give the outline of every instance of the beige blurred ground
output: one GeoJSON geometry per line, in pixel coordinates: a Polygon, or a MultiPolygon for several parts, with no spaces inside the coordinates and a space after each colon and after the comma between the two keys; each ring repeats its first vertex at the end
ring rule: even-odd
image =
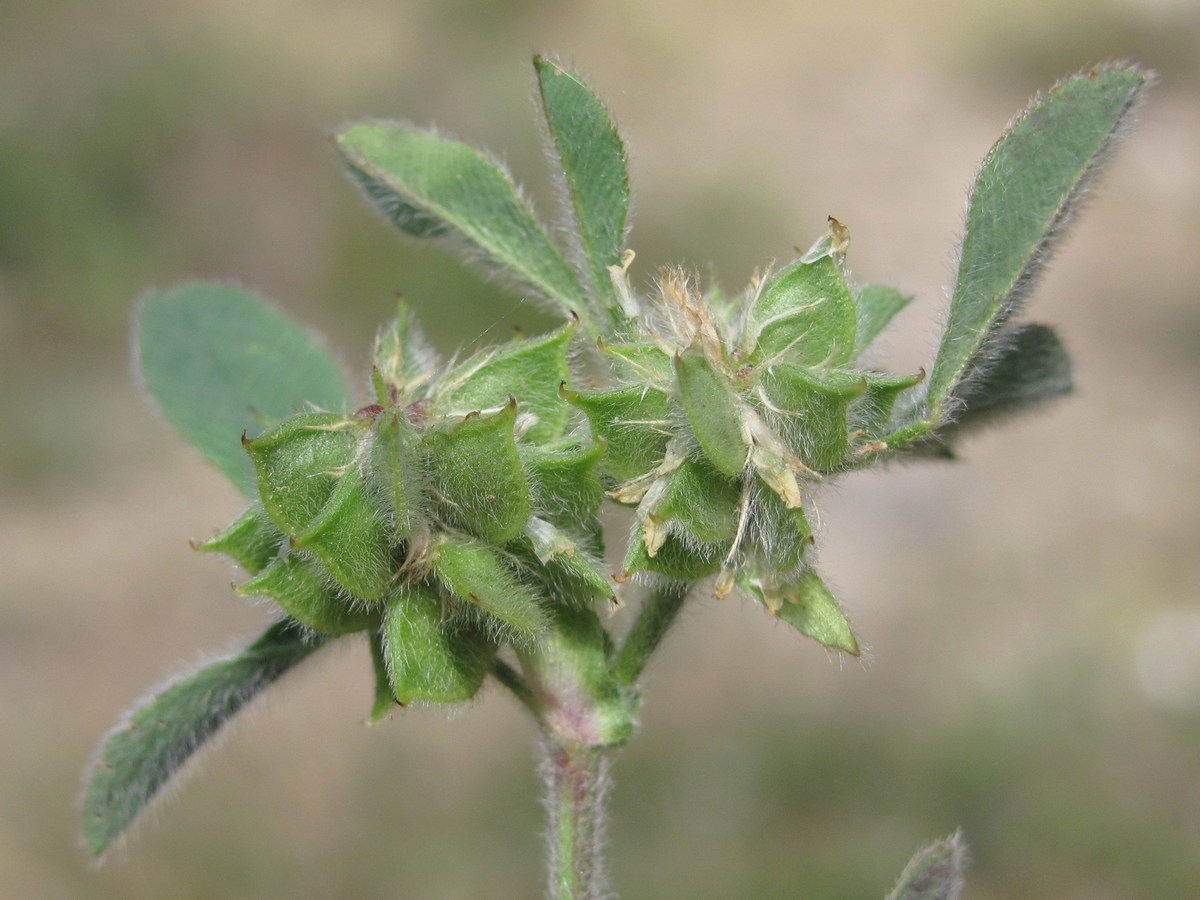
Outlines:
{"type": "Polygon", "coordinates": [[[231,595],[231,569],[186,547],[236,515],[239,498],[145,409],[129,376],[126,332],[131,301],[142,288],[193,276],[229,276],[278,299],[355,361],[401,289],[445,350],[488,330],[545,324],[439,255],[393,239],[340,178],[325,133],[347,117],[390,116],[430,122],[501,153],[539,201],[549,200],[529,98],[529,52],[553,50],[582,69],[613,108],[632,148],[636,215],[632,240],[645,279],[664,261],[712,262],[728,287],[816,236],[831,213],[852,227],[854,274],[916,293],[881,361],[906,370],[928,361],[972,167],[1033,90],[1099,59],[1135,58],[1163,76],[1138,126],[1037,293],[1030,313],[1057,326],[1076,359],[1078,395],[1048,413],[975,439],[959,463],[856,476],[823,496],[824,567],[872,650],[866,665],[840,663],[737,600],[695,602],[650,674],[642,732],[618,765],[611,843],[615,886],[624,898],[879,897],[918,844],[962,826],[973,849],[970,898],[1184,898],[1200,896],[1200,69],[1200,9],[1186,0],[954,3],[439,2],[8,2],[0,35],[0,836],[0,895],[16,898],[524,898],[539,894],[538,811],[530,730],[508,697],[492,691],[460,716],[414,710],[368,730],[369,668],[365,647],[344,647],[314,661],[227,739],[127,848],[96,872],[75,845],[77,785],[92,745],[128,703],[178,668],[255,633],[269,616],[231,595]]]}

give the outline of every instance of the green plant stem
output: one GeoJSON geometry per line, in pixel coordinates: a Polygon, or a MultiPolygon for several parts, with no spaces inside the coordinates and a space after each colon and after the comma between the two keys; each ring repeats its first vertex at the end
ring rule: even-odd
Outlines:
{"type": "Polygon", "coordinates": [[[505,661],[498,659],[492,665],[492,674],[500,684],[507,688],[536,719],[540,717],[540,711],[535,697],[522,676],[505,661]]]}
{"type": "Polygon", "coordinates": [[[649,657],[657,647],[682,606],[691,585],[687,583],[671,582],[660,587],[645,599],[636,619],[615,656],[612,667],[613,677],[621,687],[628,688],[635,685],[644,669],[649,657]]]}
{"type": "Polygon", "coordinates": [[[595,900],[606,895],[602,851],[605,808],[609,783],[608,773],[614,748],[592,747],[576,743],[563,744],[547,733],[543,742],[543,769],[549,825],[547,840],[549,852],[549,880],[547,896],[553,900],[595,900]]]}

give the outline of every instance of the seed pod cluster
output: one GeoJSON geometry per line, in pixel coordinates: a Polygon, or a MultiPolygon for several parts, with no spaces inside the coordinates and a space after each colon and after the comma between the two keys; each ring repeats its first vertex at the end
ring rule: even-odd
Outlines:
{"type": "Polygon", "coordinates": [[[810,485],[847,468],[880,449],[900,393],[922,381],[923,373],[899,378],[856,365],[856,359],[906,299],[884,288],[850,289],[843,266],[849,232],[832,218],[829,233],[792,264],[753,285],[740,309],[717,298],[702,298],[689,279],[676,271],[663,274],[656,313],[643,319],[639,332],[601,346],[619,379],[607,390],[569,392],[568,398],[587,416],[596,439],[606,443],[603,469],[610,497],[636,510],[637,523],[624,564],[626,574],[648,572],[683,581],[715,576],[718,596],[739,585],[779,617],[828,645],[856,654],[859,647],[833,596],[811,567],[809,549],[814,537],[805,510],[810,485]]]}
{"type": "Polygon", "coordinates": [[[441,370],[422,343],[407,308],[376,341],[373,377],[376,402],[352,414],[317,411],[298,414],[243,444],[256,470],[259,499],[240,518],[199,548],[226,553],[251,575],[238,592],[270,597],[297,623],[322,635],[369,631],[388,691],[399,702],[460,703],[477,693],[501,643],[525,649],[539,640],[554,619],[554,605],[572,605],[588,616],[592,600],[611,597],[613,587],[602,566],[596,514],[604,498],[599,477],[602,443],[584,443],[568,430],[572,410],[559,391],[569,380],[567,353],[574,326],[478,354],[441,370]]]}

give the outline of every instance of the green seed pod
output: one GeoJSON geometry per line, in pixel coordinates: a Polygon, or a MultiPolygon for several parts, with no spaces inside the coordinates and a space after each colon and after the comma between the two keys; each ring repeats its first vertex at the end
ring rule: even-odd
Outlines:
{"type": "Polygon", "coordinates": [[[546,520],[531,517],[527,526],[525,538],[513,545],[522,556],[526,565],[536,572],[554,597],[583,604],[598,599],[614,599],[614,588],[603,566],[593,561],[581,543],[546,520]]]}
{"type": "Polygon", "coordinates": [[[433,488],[442,501],[440,508],[444,520],[492,544],[503,544],[521,533],[530,514],[531,506],[530,491],[518,453],[513,432],[518,410],[512,398],[500,411],[485,415],[473,414],[445,429],[428,431],[425,437],[433,488]]]}
{"type": "Polygon", "coordinates": [[[570,410],[559,393],[560,385],[570,379],[567,352],[576,325],[571,323],[541,338],[519,339],[502,348],[469,358],[442,380],[434,402],[435,412],[446,415],[499,406],[507,402],[508,397],[515,394],[523,413],[532,415],[536,420],[524,432],[524,441],[542,443],[561,437],[567,426],[570,410]]]}
{"type": "Polygon", "coordinates": [[[566,391],[566,398],[585,413],[595,436],[605,442],[606,448],[602,466],[605,472],[618,481],[634,479],[656,468],[662,460],[674,426],[667,395],[661,391],[650,387],[632,386],[609,391],[579,393],[566,391]]]}
{"type": "Polygon", "coordinates": [[[766,281],[750,309],[742,344],[749,362],[756,366],[785,360],[799,365],[829,367],[842,366],[850,360],[855,350],[857,331],[855,301],[848,288],[833,249],[822,255],[807,255],[781,270],[766,281]]]}
{"type": "Polygon", "coordinates": [[[730,476],[740,475],[745,468],[750,453],[750,442],[744,425],[739,403],[729,379],[717,369],[705,354],[697,349],[689,349],[675,357],[675,366],[681,402],[689,424],[702,450],[718,471],[730,476]]]}
{"type": "Polygon", "coordinates": [[[419,434],[402,409],[387,408],[376,417],[370,456],[370,477],[372,484],[384,499],[389,513],[389,524],[394,538],[398,541],[408,540],[424,521],[426,512],[426,462],[419,434]]]}
{"type": "Polygon", "coordinates": [[[195,545],[195,549],[202,552],[217,552],[226,554],[251,575],[257,575],[278,555],[281,548],[286,542],[285,538],[267,517],[261,505],[254,502],[229,526],[206,541],[195,545]]]}
{"type": "Polygon", "coordinates": [[[647,511],[648,516],[661,523],[676,522],[684,528],[699,542],[713,544],[728,544],[736,535],[741,510],[742,488],[740,483],[717,472],[707,461],[688,458],[670,475],[665,491],[660,500],[647,511]]]}
{"type": "Polygon", "coordinates": [[[539,515],[563,527],[579,524],[593,517],[602,505],[604,494],[599,477],[599,470],[606,446],[602,440],[587,446],[574,443],[553,448],[542,448],[525,445],[520,446],[520,455],[529,478],[532,495],[532,505],[539,515]]]}
{"type": "Polygon", "coordinates": [[[810,569],[803,573],[796,581],[782,585],[758,579],[743,579],[742,586],[774,615],[825,646],[843,651],[855,656],[860,655],[860,647],[836,599],[815,571],[810,569]]]}
{"type": "Polygon", "coordinates": [[[388,589],[395,573],[392,550],[384,517],[374,496],[369,493],[362,477],[355,466],[351,466],[339,479],[332,494],[322,510],[305,531],[295,536],[292,541],[294,548],[314,553],[337,584],[357,598],[368,601],[379,600],[388,589]]]}
{"type": "Polygon", "coordinates": [[[631,538],[623,567],[626,576],[640,572],[649,572],[680,580],[696,580],[717,574],[721,569],[730,550],[730,545],[702,544],[698,542],[686,542],[675,534],[668,534],[652,556],[647,549],[642,530],[638,529],[631,538]]]}
{"type": "Polygon", "coordinates": [[[429,587],[417,585],[401,586],[387,598],[381,634],[387,678],[395,699],[402,705],[417,702],[448,704],[466,702],[478,692],[490,667],[497,648],[482,629],[461,619],[448,618],[442,599],[429,587]]]}
{"type": "Polygon", "coordinates": [[[817,376],[810,370],[788,364],[777,364],[766,369],[760,377],[759,386],[769,406],[766,415],[774,427],[807,466],[818,471],[830,471],[845,462],[849,443],[847,408],[850,402],[864,394],[868,387],[868,382],[861,373],[839,370],[817,376]]]}
{"type": "Polygon", "coordinates": [[[752,505],[754,510],[752,538],[758,569],[779,579],[786,579],[801,571],[807,564],[806,558],[813,541],[813,534],[801,507],[788,508],[774,491],[762,483],[754,489],[752,505]]]}
{"type": "Polygon", "coordinates": [[[364,608],[356,608],[338,595],[337,589],[329,583],[317,560],[294,553],[282,558],[276,559],[257,575],[236,589],[242,596],[267,596],[275,600],[288,615],[306,627],[318,633],[334,635],[356,632],[371,627],[376,617],[364,608]]]}
{"type": "Polygon", "coordinates": [[[443,535],[435,549],[432,563],[434,576],[449,592],[481,609],[496,621],[506,626],[518,639],[538,636],[545,627],[546,617],[538,590],[520,579],[494,548],[473,539],[443,535]]]}
{"type": "Polygon", "coordinates": [[[258,438],[242,441],[256,468],[262,504],[272,519],[287,535],[305,531],[328,500],[343,470],[352,462],[361,432],[359,421],[339,414],[309,413],[291,417],[258,438]]]}

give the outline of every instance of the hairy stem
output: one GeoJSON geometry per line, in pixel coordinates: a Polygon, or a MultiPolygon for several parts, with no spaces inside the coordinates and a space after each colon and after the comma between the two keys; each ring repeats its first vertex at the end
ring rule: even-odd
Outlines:
{"type": "Polygon", "coordinates": [[[547,897],[553,900],[598,900],[606,894],[602,851],[606,801],[609,784],[608,772],[613,749],[561,743],[548,733],[543,740],[543,771],[549,820],[547,839],[549,854],[549,879],[547,897]]]}
{"type": "Polygon", "coordinates": [[[672,582],[660,587],[645,600],[636,620],[626,636],[613,662],[612,675],[621,687],[631,687],[636,684],[650,656],[659,644],[682,606],[691,585],[686,583],[672,582]]]}

